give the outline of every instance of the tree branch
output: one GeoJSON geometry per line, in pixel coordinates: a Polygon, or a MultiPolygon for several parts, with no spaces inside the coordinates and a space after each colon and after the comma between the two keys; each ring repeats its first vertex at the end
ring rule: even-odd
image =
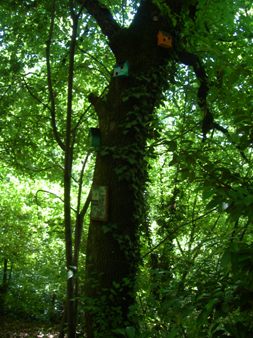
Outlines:
{"type": "Polygon", "coordinates": [[[90,190],[85,203],[84,202],[83,208],[82,208],[80,213],[80,217],[83,219],[86,213],[88,208],[91,201],[91,190],[90,190]]]}
{"type": "Polygon", "coordinates": [[[25,87],[30,95],[33,99],[51,112],[51,109],[48,104],[46,104],[37,96],[36,95],[29,86],[25,79],[25,77],[23,77],[22,80],[24,84],[25,87]]]}
{"type": "Polygon", "coordinates": [[[52,6],[51,13],[51,17],[48,40],[46,42],[46,54],[47,76],[48,88],[49,94],[49,98],[51,106],[50,108],[51,116],[51,123],[54,136],[55,139],[58,144],[63,151],[65,148],[63,141],[62,141],[57,128],[56,119],[56,114],[55,95],[53,89],[51,68],[50,57],[52,38],[54,30],[55,8],[55,1],[53,1],[52,6]]]}
{"type": "Polygon", "coordinates": [[[90,203],[91,201],[91,189],[88,194],[87,198],[80,213],[77,215],[76,220],[75,238],[74,253],[74,257],[73,262],[74,266],[78,266],[78,261],[79,257],[80,247],[82,237],[83,223],[84,218],[87,211],[90,203]]]}
{"type": "Polygon", "coordinates": [[[208,94],[209,90],[208,78],[204,68],[198,56],[192,53],[185,51],[178,51],[177,56],[180,62],[188,66],[192,66],[196,76],[200,84],[198,91],[198,104],[200,108],[203,112],[202,128],[203,138],[205,141],[207,133],[213,129],[216,129],[220,131],[225,134],[228,134],[228,130],[217,123],[214,119],[213,115],[208,106],[207,99],[208,94]]]}
{"type": "MultiPolygon", "coordinates": [[[[204,214],[197,217],[193,220],[186,222],[180,225],[179,224],[179,229],[183,228],[183,227],[199,220],[205,217],[215,211],[217,211],[217,207],[215,207],[204,214]]],[[[143,259],[154,251],[163,244],[163,243],[172,238],[172,235],[170,234],[163,239],[156,245],[154,246],[147,252],[141,257],[143,259]]]]}
{"type": "MultiPolygon", "coordinates": [[[[84,48],[78,47],[79,50],[83,53],[87,55],[103,68],[105,70],[107,77],[111,78],[111,71],[109,70],[108,69],[105,64],[104,65],[102,61],[101,61],[95,56],[90,53],[89,52],[89,51],[82,49],[84,48]]],[[[102,74],[103,74],[101,70],[100,72],[102,74]]]]}
{"type": "Polygon", "coordinates": [[[94,18],[101,29],[102,33],[111,41],[113,35],[121,30],[120,26],[118,24],[114,19],[110,11],[107,7],[103,5],[97,0],[78,0],[79,3],[84,6],[89,14],[94,17],[94,18]]]}
{"type": "MultiPolygon", "coordinates": [[[[38,204],[39,206],[38,199],[38,195],[41,191],[41,193],[45,193],[53,196],[58,199],[63,203],[64,203],[64,200],[59,196],[52,192],[45,190],[41,189],[37,191],[35,197],[37,206],[38,204]]],[[[71,206],[71,210],[75,212],[76,213],[77,211],[72,207],[71,206]]]]}
{"type": "Polygon", "coordinates": [[[188,66],[192,66],[198,80],[200,84],[198,91],[198,104],[200,108],[203,112],[202,129],[203,137],[203,141],[205,140],[208,132],[215,129],[223,133],[227,138],[236,148],[239,152],[242,158],[249,164],[249,160],[245,154],[235,142],[231,138],[229,131],[216,122],[215,121],[213,115],[208,106],[207,99],[209,89],[208,78],[204,68],[200,61],[198,56],[192,53],[185,51],[178,51],[177,56],[180,62],[188,66]]]}
{"type": "Polygon", "coordinates": [[[90,153],[88,152],[83,163],[80,174],[78,191],[77,202],[77,211],[78,215],[80,213],[81,203],[82,192],[83,178],[85,168],[88,161],[88,159],[90,155],[90,153]]]}

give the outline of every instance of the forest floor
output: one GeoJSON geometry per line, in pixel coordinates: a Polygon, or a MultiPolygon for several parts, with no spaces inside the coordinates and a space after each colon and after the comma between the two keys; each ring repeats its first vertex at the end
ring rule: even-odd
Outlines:
{"type": "Polygon", "coordinates": [[[34,321],[23,321],[11,318],[0,317],[0,338],[54,338],[58,337],[59,333],[56,326],[43,323],[39,323],[34,321]]]}

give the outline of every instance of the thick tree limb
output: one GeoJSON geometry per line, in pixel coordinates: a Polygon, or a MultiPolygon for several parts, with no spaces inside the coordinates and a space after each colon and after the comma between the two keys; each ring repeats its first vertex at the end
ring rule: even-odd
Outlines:
{"type": "Polygon", "coordinates": [[[204,68],[200,61],[198,56],[192,53],[185,51],[178,51],[177,54],[179,61],[185,65],[192,66],[198,80],[200,84],[198,91],[198,102],[199,106],[203,112],[202,128],[203,138],[205,141],[207,133],[213,129],[216,129],[220,131],[225,134],[229,134],[228,133],[227,129],[221,126],[213,120],[214,118],[208,106],[207,97],[209,89],[208,78],[204,68]]]}
{"type": "Polygon", "coordinates": [[[203,112],[202,129],[203,137],[203,141],[205,140],[208,132],[215,129],[218,130],[227,136],[228,140],[235,145],[236,149],[240,152],[241,157],[249,164],[249,160],[239,146],[232,141],[228,130],[216,122],[215,121],[213,115],[208,106],[207,100],[208,90],[209,92],[208,78],[204,68],[199,59],[198,56],[195,55],[186,51],[178,51],[177,54],[179,61],[185,65],[192,66],[198,80],[200,84],[198,91],[198,103],[200,108],[203,112]]]}
{"type": "Polygon", "coordinates": [[[102,33],[111,41],[112,38],[115,33],[119,32],[121,28],[118,24],[114,19],[109,9],[103,5],[97,0],[78,0],[78,1],[87,11],[90,15],[94,17],[98,24],[101,29],[102,33]]]}

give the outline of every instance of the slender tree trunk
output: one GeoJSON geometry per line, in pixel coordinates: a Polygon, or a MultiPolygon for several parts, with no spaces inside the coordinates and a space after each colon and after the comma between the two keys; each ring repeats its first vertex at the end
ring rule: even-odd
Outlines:
{"type": "Polygon", "coordinates": [[[0,314],[2,314],[2,316],[5,312],[5,300],[8,290],[8,286],[9,282],[8,277],[8,260],[5,258],[4,257],[3,264],[3,275],[2,282],[0,286],[0,314]]]}
{"type": "Polygon", "coordinates": [[[78,16],[74,12],[74,6],[71,0],[70,2],[70,10],[73,22],[72,27],[72,33],[70,45],[69,58],[68,81],[67,111],[66,120],[65,145],[64,179],[64,212],[65,234],[66,255],[67,279],[67,303],[66,310],[67,308],[68,338],[74,338],[76,335],[75,290],[75,276],[77,267],[74,264],[72,236],[73,235],[72,228],[71,205],[71,199],[72,171],[73,159],[74,137],[72,133],[72,115],[73,93],[74,65],[75,50],[78,25],[78,16]]]}
{"type": "MultiPolygon", "coordinates": [[[[64,333],[65,320],[67,323],[67,328],[68,338],[74,338],[76,335],[77,296],[78,290],[78,282],[76,275],[78,264],[78,258],[80,246],[83,219],[89,204],[89,196],[82,210],[80,205],[82,188],[82,178],[80,182],[80,189],[78,199],[78,209],[76,213],[75,234],[73,232],[73,227],[74,221],[71,212],[71,199],[72,177],[73,156],[77,126],[73,128],[72,104],[73,106],[73,91],[74,73],[75,55],[78,31],[78,21],[84,7],[79,8],[81,9],[77,13],[74,0],[69,0],[69,8],[72,21],[72,33],[70,43],[69,54],[67,102],[67,107],[65,129],[65,139],[63,143],[57,127],[56,114],[56,107],[54,90],[53,86],[51,64],[50,59],[51,47],[54,31],[54,24],[56,13],[55,0],[52,2],[49,34],[46,46],[46,54],[47,72],[48,88],[50,103],[51,121],[54,137],[59,146],[64,152],[64,215],[65,237],[66,266],[67,270],[66,293],[66,299],[64,309],[62,329],[60,335],[61,337],[64,333]],[[73,246],[73,235],[75,237],[73,246]]],[[[82,170],[81,178],[84,173],[82,170]]]]}

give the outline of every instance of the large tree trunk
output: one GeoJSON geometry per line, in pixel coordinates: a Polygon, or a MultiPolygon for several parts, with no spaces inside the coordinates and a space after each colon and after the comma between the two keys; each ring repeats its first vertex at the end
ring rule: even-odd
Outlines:
{"type": "Polygon", "coordinates": [[[98,112],[102,146],[97,155],[93,187],[104,186],[108,188],[108,219],[104,221],[98,221],[91,219],[87,247],[86,290],[88,308],[86,316],[86,321],[88,337],[117,337],[115,329],[123,329],[129,325],[133,325],[133,320],[130,316],[129,309],[134,302],[135,280],[139,259],[139,227],[144,216],[144,204],[143,195],[146,177],[145,150],[153,109],[161,90],[163,79],[163,75],[159,69],[152,65],[152,69],[148,71],[146,63],[138,71],[133,62],[129,62],[130,70],[136,69],[135,73],[125,77],[117,77],[112,79],[108,94],[103,102],[93,97],[93,102],[98,112]],[[152,78],[151,74],[155,75],[157,79],[152,78]]]}
{"type": "MultiPolygon", "coordinates": [[[[136,15],[129,29],[120,29],[112,19],[109,12],[103,7],[99,7],[97,2],[85,2],[86,7],[96,18],[104,34],[108,36],[111,48],[119,65],[127,61],[129,66],[129,75],[124,77],[112,77],[107,95],[100,99],[91,94],[90,99],[98,115],[102,146],[97,154],[93,187],[104,186],[108,188],[108,218],[100,221],[91,219],[88,237],[87,250],[86,281],[86,328],[88,337],[122,337],[118,330],[134,324],[130,309],[134,303],[135,281],[139,258],[139,233],[144,213],[144,201],[143,196],[146,177],[146,142],[152,127],[153,113],[155,106],[161,101],[161,92],[173,77],[174,69],[174,63],[177,58],[174,46],[175,28],[169,20],[164,18],[153,2],[148,0],[142,2],[136,15]],[[172,41],[172,48],[165,48],[157,45],[157,35],[160,30],[170,32],[172,41]]],[[[179,13],[181,9],[181,2],[177,6],[171,1],[173,5],[172,10],[179,13]]]]}
{"type": "MultiPolygon", "coordinates": [[[[125,129],[123,116],[125,112],[124,106],[114,104],[121,92],[111,89],[113,102],[109,105],[100,121],[101,136],[103,146],[109,147],[108,154],[97,154],[93,185],[94,187],[105,186],[108,190],[108,219],[104,221],[91,220],[87,246],[87,279],[86,283],[87,295],[94,306],[93,310],[87,314],[87,320],[89,337],[93,337],[94,330],[105,338],[107,333],[112,335],[111,330],[124,327],[128,320],[128,310],[134,299],[134,282],[138,261],[138,233],[139,217],[143,204],[141,196],[145,179],[145,164],[143,158],[146,134],[144,128],[140,128],[140,132],[125,129]],[[123,135],[126,130],[127,134],[123,135]]],[[[127,80],[119,79],[114,82],[118,82],[127,80]]]]}

